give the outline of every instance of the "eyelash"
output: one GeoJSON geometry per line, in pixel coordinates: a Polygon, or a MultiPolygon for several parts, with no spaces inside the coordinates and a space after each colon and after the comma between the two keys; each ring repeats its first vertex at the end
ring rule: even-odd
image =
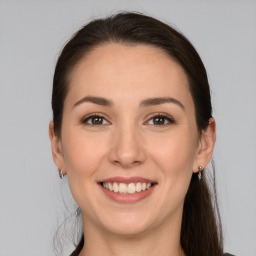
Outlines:
{"type": "Polygon", "coordinates": [[[175,122],[173,118],[166,114],[160,113],[156,113],[158,114],[153,114],[148,120],[147,122],[152,119],[157,118],[161,118],[165,119],[165,122],[167,119],[168,123],[167,124],[159,125],[154,125],[157,126],[164,126],[172,124],[176,123],[175,122]]]}
{"type": "MultiPolygon", "coordinates": [[[[151,124],[151,125],[158,126],[164,126],[172,124],[176,123],[175,122],[175,120],[171,117],[168,115],[162,113],[158,113],[153,115],[145,122],[149,122],[149,120],[156,118],[162,118],[168,121],[168,122],[169,123],[160,125],[155,124],[151,124]]],[[[89,124],[88,121],[93,119],[94,118],[100,118],[105,120],[107,119],[103,116],[97,113],[94,113],[90,115],[83,118],[81,122],[81,123],[87,125],[96,126],[107,125],[105,124],[89,124]]]]}
{"type": "MultiPolygon", "coordinates": [[[[81,122],[86,125],[98,126],[100,125],[95,124],[89,124],[88,121],[93,119],[94,118],[98,118],[105,119],[106,121],[105,117],[104,117],[101,115],[97,113],[94,113],[90,115],[83,118],[81,122]]],[[[103,124],[99,124],[101,125],[103,124]]]]}

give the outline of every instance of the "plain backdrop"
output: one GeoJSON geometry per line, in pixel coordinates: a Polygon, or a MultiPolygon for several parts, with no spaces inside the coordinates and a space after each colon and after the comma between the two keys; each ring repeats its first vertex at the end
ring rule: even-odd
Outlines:
{"type": "MultiPolygon", "coordinates": [[[[189,38],[198,51],[204,62],[207,69],[212,90],[214,113],[217,123],[217,142],[214,155],[216,166],[217,185],[224,230],[225,250],[238,256],[256,256],[256,112],[256,1],[241,0],[197,1],[150,0],[132,1],[104,0],[82,1],[76,0],[48,1],[0,0],[0,256],[40,256],[53,255],[52,238],[54,233],[64,216],[63,199],[68,205],[70,200],[65,191],[68,183],[59,179],[55,165],[53,164],[48,136],[48,125],[51,118],[51,89],[54,66],[59,53],[64,44],[76,30],[93,18],[103,17],[121,10],[139,11],[154,16],[176,27],[189,38]]],[[[62,255],[68,255],[69,251],[62,255]]]]}

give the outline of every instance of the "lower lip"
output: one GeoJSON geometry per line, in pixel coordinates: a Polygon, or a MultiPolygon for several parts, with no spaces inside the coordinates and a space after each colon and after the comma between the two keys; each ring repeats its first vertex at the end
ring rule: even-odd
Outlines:
{"type": "Polygon", "coordinates": [[[103,191],[108,197],[116,202],[121,203],[135,203],[140,201],[148,197],[153,191],[156,185],[154,185],[150,188],[144,191],[133,193],[135,194],[126,194],[116,193],[109,190],[105,188],[99,184],[99,185],[103,191]]]}

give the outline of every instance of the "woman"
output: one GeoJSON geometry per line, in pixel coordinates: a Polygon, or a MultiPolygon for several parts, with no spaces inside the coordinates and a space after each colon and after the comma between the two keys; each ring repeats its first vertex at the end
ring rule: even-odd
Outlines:
{"type": "Polygon", "coordinates": [[[218,256],[223,255],[221,226],[215,202],[211,201],[212,196],[209,189],[204,170],[211,159],[215,141],[215,121],[212,115],[210,92],[205,68],[197,52],[186,38],[169,26],[153,18],[133,13],[120,13],[109,18],[93,21],[77,32],[64,48],[58,60],[54,75],[52,101],[53,119],[49,127],[53,157],[61,177],[67,175],[71,192],[81,211],[84,235],[72,255],[86,256],[101,255],[123,256],[132,255],[218,256]]]}

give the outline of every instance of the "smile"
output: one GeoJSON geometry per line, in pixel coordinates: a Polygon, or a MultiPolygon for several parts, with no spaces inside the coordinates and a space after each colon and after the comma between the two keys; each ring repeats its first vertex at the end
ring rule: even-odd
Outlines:
{"type": "Polygon", "coordinates": [[[153,180],[141,177],[112,177],[99,181],[98,184],[99,186],[107,197],[114,201],[118,203],[135,203],[140,201],[150,196],[153,192],[158,184],[155,180],[153,180]]]}
{"type": "Polygon", "coordinates": [[[141,192],[151,188],[153,185],[152,183],[140,182],[132,183],[124,184],[126,183],[108,182],[104,182],[100,184],[106,189],[112,192],[122,194],[133,194],[141,192]]]}

